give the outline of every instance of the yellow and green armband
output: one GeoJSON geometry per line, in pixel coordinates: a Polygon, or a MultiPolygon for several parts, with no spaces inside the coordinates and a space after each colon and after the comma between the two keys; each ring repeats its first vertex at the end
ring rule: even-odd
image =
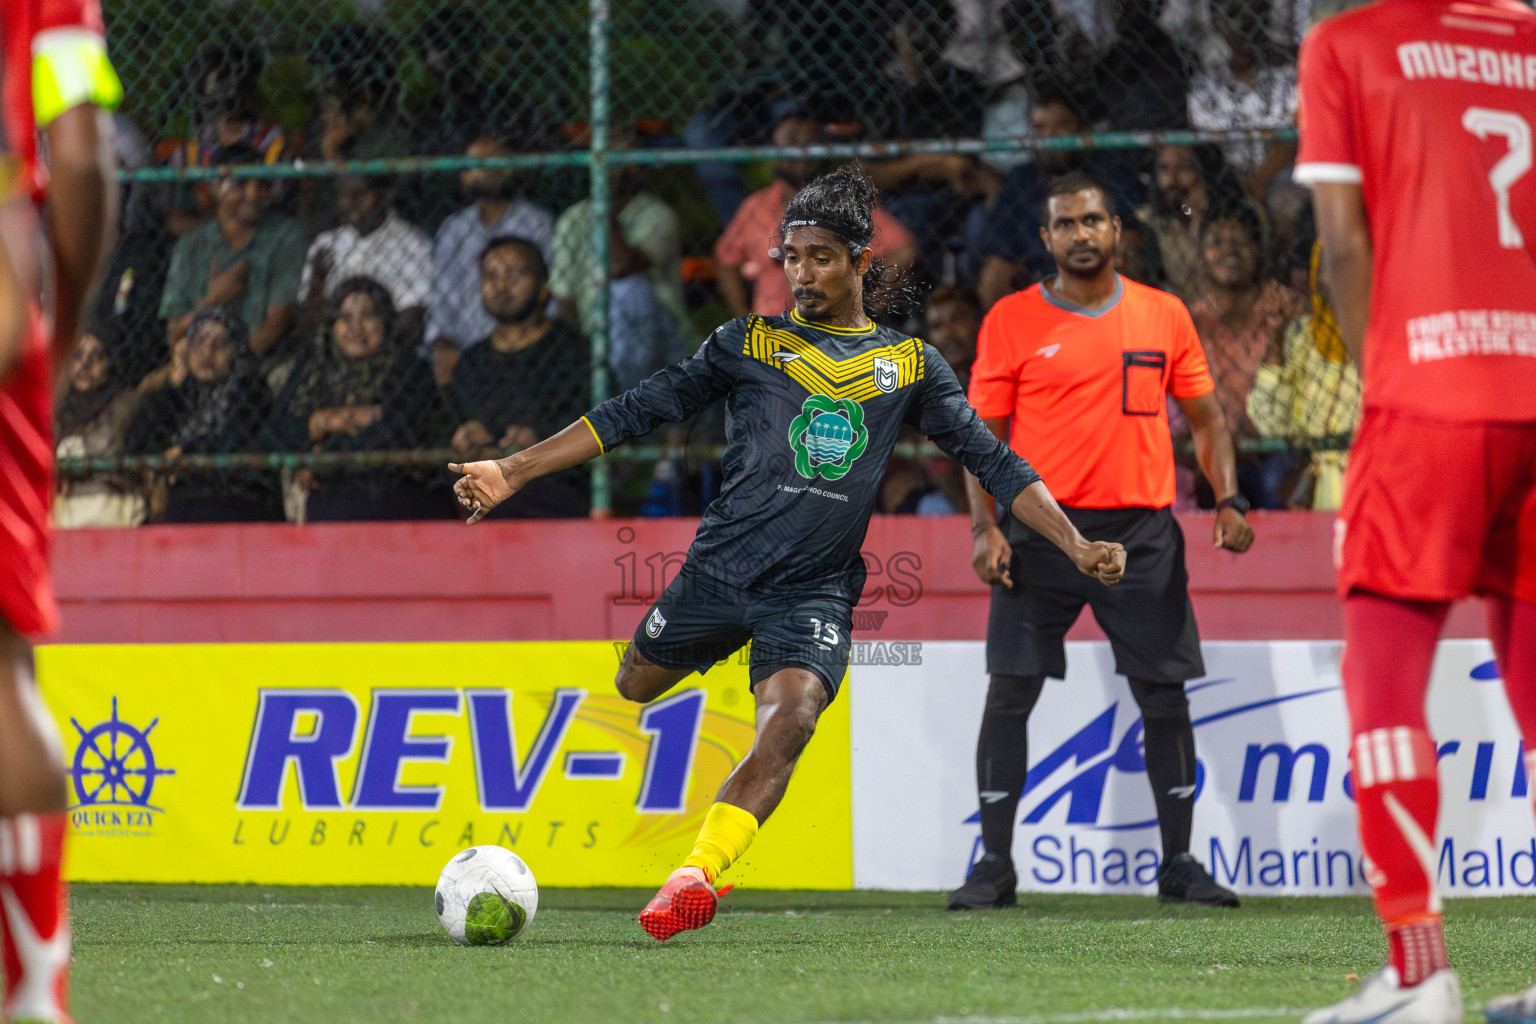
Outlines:
{"type": "Polygon", "coordinates": [[[80,28],[57,28],[38,33],[33,42],[32,89],[35,122],[40,130],[71,107],[88,103],[107,110],[115,109],[123,97],[122,85],[108,57],[104,38],[95,32],[80,28]]]}

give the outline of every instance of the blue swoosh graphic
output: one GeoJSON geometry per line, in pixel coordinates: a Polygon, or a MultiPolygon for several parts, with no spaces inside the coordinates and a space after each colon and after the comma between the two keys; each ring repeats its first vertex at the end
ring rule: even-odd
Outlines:
{"type": "MultiPolygon", "coordinates": [[[[1340,686],[1329,686],[1249,703],[1220,711],[1192,721],[1192,727],[1196,728],[1229,718],[1300,699],[1340,690],[1340,686]]],[[[1155,827],[1158,821],[1155,817],[1145,821],[1115,825],[1094,825],[1090,830],[1115,832],[1140,830],[1155,827]]],[[[1186,693],[1193,693],[1206,688],[1236,681],[1237,677],[1225,677],[1187,688],[1186,693]]],[[[980,822],[979,809],[961,823],[970,824],[980,822]]],[[[1110,750],[1085,768],[1090,768],[1100,763],[1104,758],[1116,756],[1110,750]]]]}

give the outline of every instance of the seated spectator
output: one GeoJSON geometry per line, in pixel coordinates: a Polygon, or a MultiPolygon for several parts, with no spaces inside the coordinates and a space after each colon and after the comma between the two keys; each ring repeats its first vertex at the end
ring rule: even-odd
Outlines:
{"type": "Polygon", "coordinates": [[[1112,127],[1121,131],[1187,128],[1186,105],[1190,84],[1176,45],[1153,16],[1151,3],[1130,2],[1119,4],[1115,25],[1115,39],[1096,63],[1093,72],[1097,105],[1094,118],[1105,117],[1112,127]]]}
{"type": "MultiPolygon", "coordinates": [[[[1289,323],[1304,312],[1306,303],[1300,294],[1274,280],[1263,278],[1262,224],[1247,205],[1215,211],[1202,228],[1204,267],[1201,293],[1189,307],[1216,386],[1215,393],[1234,439],[1255,438],[1261,435],[1248,414],[1248,401],[1258,369],[1289,323]]],[[[1251,503],[1260,508],[1281,508],[1280,488],[1292,460],[1282,455],[1260,460],[1244,460],[1239,466],[1239,483],[1251,503]]]]}
{"type": "Polygon", "coordinates": [[[1125,213],[1121,219],[1121,240],[1116,252],[1116,269],[1119,274],[1132,280],[1150,287],[1162,289],[1166,287],[1157,237],[1134,213],[1125,213]]]}
{"type": "MultiPolygon", "coordinates": [[[[999,298],[1054,272],[1055,263],[1040,237],[1047,188],[1053,178],[1077,170],[1104,182],[1112,191],[1117,205],[1129,209],[1140,201],[1141,187],[1129,169],[1116,157],[1106,152],[1039,151],[1031,162],[1018,165],[1010,171],[994,201],[981,242],[981,267],[978,290],[983,306],[988,310],[999,298]]],[[[1078,134],[1089,129],[1073,98],[1044,78],[1034,84],[1035,100],[1029,116],[1034,134],[1043,137],[1060,137],[1078,134]]]]}
{"type": "Polygon", "coordinates": [[[924,340],[938,350],[958,379],[962,388],[968,390],[971,370],[977,351],[977,341],[983,316],[979,300],[975,294],[942,284],[930,294],[926,303],[924,340]]]}
{"type": "MultiPolygon", "coordinates": [[[[466,350],[455,369],[448,395],[458,424],[451,443],[463,462],[500,457],[506,449],[526,447],[548,438],[577,420],[590,405],[590,342],[564,321],[552,320],[545,314],[549,299],[547,267],[538,246],[530,240],[505,236],[492,239],[481,256],[481,290],[484,306],[496,324],[488,336],[466,350]]],[[[591,504],[586,472],[580,468],[536,480],[491,514],[512,517],[585,517],[591,504]]]]}
{"type": "MultiPolygon", "coordinates": [[[[1294,125],[1296,110],[1296,74],[1294,64],[1262,67],[1254,43],[1265,35],[1262,16],[1252,8],[1219,5],[1215,14],[1215,27],[1226,44],[1229,56],[1225,62],[1196,75],[1188,100],[1189,122],[1195,130],[1214,131],[1229,129],[1278,129],[1294,125]]],[[[1248,195],[1263,200],[1274,180],[1295,160],[1296,144],[1280,141],[1238,140],[1223,144],[1224,155],[1248,195]]]]}
{"type": "MultiPolygon", "coordinates": [[[[793,305],[792,288],[779,260],[771,259],[768,251],[778,244],[778,230],[788,203],[810,179],[824,171],[823,160],[799,159],[776,162],[773,166],[774,182],[746,198],[714,246],[718,285],[732,317],[755,313],[766,316],[781,315],[793,305]]],[[[875,254],[894,266],[910,268],[918,253],[912,235],[883,208],[877,207],[874,216],[875,233],[871,245],[875,254]]],[[[804,117],[794,116],[782,120],[774,129],[772,141],[775,146],[810,145],[824,141],[821,125],[804,117]]]]}
{"type": "MultiPolygon", "coordinates": [[[[309,129],[300,156],[313,159],[368,159],[399,156],[413,152],[413,136],[396,111],[398,87],[394,39],[384,32],[360,22],[350,22],[327,29],[315,42],[307,58],[318,84],[319,114],[309,129]]],[[[334,178],[305,178],[301,184],[298,204],[299,216],[312,234],[336,225],[337,213],[334,178]]]]}
{"type": "MultiPolygon", "coordinates": [[[[1358,369],[1345,351],[1336,319],[1317,271],[1320,246],[1314,246],[1311,270],[1311,312],[1292,321],[1281,339],[1272,344],[1258,370],[1247,403],[1248,414],[1261,436],[1304,442],[1346,436],[1354,432],[1360,417],[1361,384],[1358,369]]],[[[1340,507],[1348,451],[1340,448],[1312,451],[1308,460],[1280,494],[1286,507],[1333,511],[1340,507]]]]}
{"type": "Polygon", "coordinates": [[[135,383],[167,361],[166,329],[158,313],[175,239],[168,229],[164,207],[152,201],[146,191],[162,187],[148,182],[138,184],[124,210],[122,234],[109,255],[100,280],[88,299],[85,321],[95,325],[110,348],[114,372],[127,382],[135,383]]]}
{"type": "MultiPolygon", "coordinates": [[[[629,164],[614,170],[612,204],[614,216],[610,237],[610,357],[616,391],[629,387],[658,369],[684,357],[691,332],[682,294],[679,226],[676,214],[659,198],[641,190],[637,168],[629,164]]],[[[565,211],[557,221],[549,286],[562,317],[578,322],[583,333],[592,334],[591,306],[596,291],[590,270],[592,261],[592,227],[589,200],[583,199],[565,211]]]]}
{"type": "Polygon", "coordinates": [[[1154,177],[1155,188],[1147,204],[1136,211],[1140,220],[1147,225],[1155,236],[1167,289],[1189,303],[1199,293],[1203,263],[1201,229],[1208,210],[1214,207],[1229,207],[1241,201],[1241,189],[1216,147],[1209,145],[1192,146],[1159,146],[1155,154],[1154,177]]]}
{"type": "MultiPolygon", "coordinates": [[[[172,347],[183,338],[197,312],[216,306],[231,306],[246,327],[251,353],[260,358],[276,357],[294,321],[299,284],[307,241],[296,220],[267,208],[272,188],[269,180],[254,178],[224,178],[217,183],[216,218],[187,233],[175,244],[158,312],[167,322],[167,339],[172,347]]],[[[260,163],[261,155],[243,142],[224,147],[217,158],[217,166],[236,166],[260,163]]]]}
{"type": "Polygon", "coordinates": [[[315,323],[339,282],[364,276],[383,285],[389,292],[399,316],[397,327],[405,343],[420,338],[432,275],[432,243],[427,235],[395,214],[392,205],[395,184],[389,176],[344,175],[339,179],[336,191],[341,226],[319,234],[308,249],[300,285],[300,297],[307,310],[314,311],[304,319],[315,323]]]}
{"type": "MultiPolygon", "coordinates": [[[[270,396],[256,369],[243,321],[226,307],[209,307],[196,312],[184,337],[175,344],[171,371],[163,384],[146,389],[127,431],[124,450],[129,455],[159,455],[171,461],[181,456],[255,452],[258,429],[270,410],[270,396]]],[[[251,470],[177,469],[173,467],[155,477],[151,491],[152,518],[166,522],[230,522],[278,519],[275,487],[266,473],[251,470]]]]}
{"type": "MultiPolygon", "coordinates": [[[[207,43],[200,46],[189,69],[195,90],[194,127],[186,139],[178,139],[166,162],[175,167],[212,167],[223,148],[238,143],[249,145],[261,155],[262,163],[273,164],[287,155],[288,139],[280,124],[261,118],[259,81],[266,62],[261,47],[232,42],[227,44],[207,43]]],[[[207,181],[176,185],[169,217],[180,223],[172,228],[179,235],[196,226],[213,211],[215,183],[207,181]]]]}
{"type": "MultiPolygon", "coordinates": [[[[100,326],[84,332],[72,353],[65,376],[67,389],[55,413],[56,454],[62,459],[111,459],[122,455],[127,428],[139,399],[114,362],[115,346],[102,339],[100,326]]],[[[94,473],[85,477],[60,477],[53,507],[53,524],[61,528],[126,527],[142,524],[146,515],[144,496],[122,473],[94,473]]]]}
{"type": "Polygon", "coordinates": [[[891,459],[880,485],[876,506],[879,514],[900,515],[930,515],[953,514],[954,509],[939,488],[929,481],[921,465],[916,462],[898,456],[891,459]]]}
{"type": "Polygon", "coordinates": [[[433,87],[428,104],[413,111],[417,135],[416,152],[433,155],[462,153],[488,125],[500,125],[520,139],[520,150],[537,152],[554,147],[545,125],[549,122],[528,97],[526,90],[494,86],[481,71],[483,52],[497,41],[497,36],[489,32],[481,16],[468,6],[451,5],[438,8],[426,17],[409,40],[422,66],[431,77],[433,87]]]}
{"type": "Polygon", "coordinates": [[[347,22],[325,30],[313,47],[308,58],[319,81],[320,107],[318,130],[311,130],[304,154],[331,159],[368,159],[409,154],[412,140],[409,132],[394,110],[398,89],[394,52],[397,43],[386,33],[360,22],[347,22]]]}
{"type": "MultiPolygon", "coordinates": [[[[265,431],[268,446],[284,452],[359,452],[441,446],[453,432],[446,404],[414,346],[400,340],[395,309],[385,286],[364,277],[341,281],[333,294],[326,329],[319,343],[303,355],[276,402],[265,431]]],[[[391,520],[445,517],[453,510],[440,472],[401,467],[347,468],[300,471],[285,497],[286,512],[293,521],[352,520],[391,520]]]]}
{"type": "MultiPolygon", "coordinates": [[[[482,304],[479,275],[481,254],[492,238],[511,236],[534,241],[546,261],[551,260],[555,226],[552,214],[520,196],[515,176],[509,172],[478,168],[460,171],[459,185],[469,205],[447,218],[439,228],[433,246],[432,287],[425,338],[432,354],[435,374],[440,382],[446,382],[460,352],[490,334],[496,323],[482,304]]],[[[479,159],[510,155],[516,142],[512,139],[483,136],[470,143],[465,154],[479,159]]]]}

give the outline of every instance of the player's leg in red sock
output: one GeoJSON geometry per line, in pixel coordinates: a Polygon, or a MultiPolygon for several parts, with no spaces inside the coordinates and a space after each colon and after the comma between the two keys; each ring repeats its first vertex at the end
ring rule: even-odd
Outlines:
{"type": "Polygon", "coordinates": [[[1342,671],[1351,720],[1353,777],[1363,849],[1368,861],[1367,877],[1388,936],[1392,962],[1405,986],[1411,986],[1448,965],[1440,917],[1441,905],[1435,882],[1435,841],[1439,799],[1436,747],[1426,728],[1425,702],[1432,663],[1448,604],[1399,601],[1356,590],[1345,599],[1345,650],[1342,671]]]}
{"type": "Polygon", "coordinates": [[[67,914],[67,892],[61,873],[66,817],[61,813],[41,815],[21,815],[0,821],[0,915],[5,919],[6,1019],[18,1022],[69,1022],[67,1010],[67,985],[71,951],[67,914]]]}
{"type": "Polygon", "coordinates": [[[65,832],[65,781],[57,733],[38,692],[33,673],[30,646],[0,620],[0,783],[0,919],[4,926],[3,954],[5,991],[0,1017],[13,1022],[67,1022],[66,995],[70,950],[65,887],[60,873],[65,832]]]}

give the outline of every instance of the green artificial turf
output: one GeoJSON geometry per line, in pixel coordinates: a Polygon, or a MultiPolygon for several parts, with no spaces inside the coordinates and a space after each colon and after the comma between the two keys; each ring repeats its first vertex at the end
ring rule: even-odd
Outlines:
{"type": "MultiPolygon", "coordinates": [[[[1356,899],[1249,899],[1238,912],[1162,907],[1149,898],[1021,895],[1018,908],[992,912],[946,913],[940,894],[743,891],[727,896],[714,925],[659,945],[642,933],[633,919],[649,890],[544,890],[536,918],[520,938],[503,947],[458,948],[440,931],[428,889],[85,885],[74,887],[74,1004],[82,1024],[121,1022],[441,1022],[445,1024],[587,1022],[1017,1021],[1032,1024],[1084,1024],[1104,1020],[1296,1021],[1300,1010],[1335,1001],[1354,988],[1345,975],[1374,970],[1385,950],[1367,901],[1356,899]]],[[[1536,899],[1461,900],[1448,906],[1448,932],[1471,1006],[1536,980],[1536,899]]]]}

